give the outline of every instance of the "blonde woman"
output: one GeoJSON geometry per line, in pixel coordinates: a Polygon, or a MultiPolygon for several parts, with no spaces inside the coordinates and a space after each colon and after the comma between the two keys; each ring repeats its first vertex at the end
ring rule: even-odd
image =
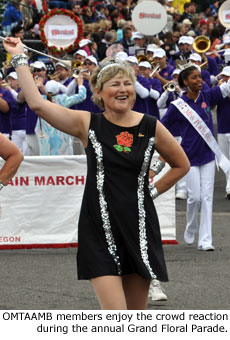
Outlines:
{"type": "Polygon", "coordinates": [[[152,279],[157,278],[162,281],[168,280],[163,251],[158,220],[152,199],[167,190],[189,170],[189,162],[182,149],[162,124],[154,118],[132,110],[135,99],[135,77],[133,69],[123,62],[119,60],[104,61],[100,67],[96,67],[91,77],[91,87],[95,103],[105,110],[102,114],[93,114],[87,111],[75,111],[55,104],[43,99],[35,86],[27,64],[27,60],[23,52],[23,46],[18,38],[7,38],[4,42],[5,49],[12,55],[12,62],[17,72],[20,83],[28,104],[37,114],[58,129],[81,139],[86,151],[88,168],[88,172],[79,220],[78,235],[78,253],[77,257],[78,279],[90,280],[102,309],[124,310],[129,309],[147,309],[149,285],[152,279]],[[149,188],[149,181],[148,176],[150,161],[155,148],[172,167],[153,187],[149,188]]]}

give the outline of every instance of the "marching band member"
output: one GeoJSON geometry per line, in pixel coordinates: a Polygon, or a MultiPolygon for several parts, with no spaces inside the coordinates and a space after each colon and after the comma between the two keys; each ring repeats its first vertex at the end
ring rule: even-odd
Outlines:
{"type": "Polygon", "coordinates": [[[136,96],[136,100],[133,109],[134,110],[138,112],[145,113],[149,113],[148,103],[146,99],[149,97],[150,91],[150,84],[148,80],[140,75],[139,72],[138,59],[134,56],[129,56],[127,59],[128,64],[133,67],[134,71],[135,71],[136,81],[135,86],[136,96]]]}
{"type": "Polygon", "coordinates": [[[178,43],[179,49],[181,51],[173,53],[171,51],[171,57],[169,60],[169,65],[171,65],[174,69],[178,67],[178,64],[185,62],[187,62],[188,57],[190,56],[194,39],[192,37],[188,36],[181,36],[179,39],[178,43]]]}
{"type": "Polygon", "coordinates": [[[72,78],[70,76],[70,67],[69,67],[65,64],[60,61],[56,63],[56,71],[58,79],[58,83],[59,82],[63,85],[67,87],[69,85],[72,80],[72,78]]]}
{"type": "Polygon", "coordinates": [[[159,49],[155,49],[154,52],[153,58],[156,66],[158,63],[160,67],[160,71],[156,71],[153,76],[154,78],[159,79],[163,87],[168,81],[172,79],[171,76],[173,72],[173,67],[172,67],[169,65],[167,65],[166,54],[165,50],[161,48],[157,48],[159,49]]]}
{"type": "Polygon", "coordinates": [[[86,51],[82,49],[80,49],[76,51],[73,55],[75,59],[76,60],[82,63],[83,63],[84,59],[87,58],[88,55],[86,51]]]}
{"type": "Polygon", "coordinates": [[[157,104],[157,100],[160,96],[162,92],[162,86],[160,80],[153,78],[149,75],[153,72],[151,64],[147,61],[143,61],[139,63],[139,67],[140,75],[148,80],[150,84],[150,94],[148,98],[147,99],[148,101],[149,111],[148,113],[153,116],[154,116],[159,119],[159,110],[157,104]]]}
{"type": "MultiPolygon", "coordinates": [[[[11,139],[13,143],[15,143],[25,156],[27,149],[26,128],[26,105],[25,103],[21,104],[17,103],[19,104],[13,108],[11,113],[12,131],[11,139]]],[[[10,90],[15,100],[17,101],[18,94],[20,91],[17,74],[16,72],[12,72],[8,75],[7,80],[10,86],[10,90]]]]}
{"type": "MultiPolygon", "coordinates": [[[[230,36],[227,34],[223,36],[223,44],[219,44],[220,48],[221,47],[220,51],[217,49],[216,49],[212,51],[215,56],[215,60],[216,60],[218,65],[227,66],[227,62],[230,60],[226,60],[225,55],[225,51],[230,48],[230,36]]],[[[212,56],[211,54],[210,57],[212,56]]]]}
{"type": "Polygon", "coordinates": [[[186,176],[186,183],[188,192],[187,207],[187,223],[184,235],[185,242],[188,244],[193,244],[195,238],[195,234],[199,231],[198,242],[198,250],[209,251],[215,249],[212,243],[212,211],[214,184],[215,168],[215,155],[219,165],[226,174],[230,169],[230,163],[222,153],[214,137],[214,132],[211,109],[214,106],[222,102],[225,97],[230,94],[230,84],[226,83],[216,87],[203,91],[201,74],[196,66],[191,66],[184,69],[179,75],[179,86],[187,91],[179,98],[171,103],[162,121],[165,126],[170,129],[176,119],[179,121],[182,140],[181,144],[190,161],[191,167],[186,176]],[[200,208],[200,225],[198,228],[198,212],[200,208]]]}
{"type": "MultiPolygon", "coordinates": [[[[218,132],[217,136],[219,145],[222,151],[227,158],[230,159],[230,150],[229,146],[230,142],[230,116],[228,113],[230,109],[230,96],[226,96],[217,106],[217,128],[218,132]]],[[[220,74],[221,76],[222,74],[222,80],[221,78],[220,83],[227,82],[230,78],[230,66],[225,66],[220,74]]],[[[230,200],[230,172],[229,172],[227,173],[226,174],[226,199],[230,200]]]]}
{"type": "MultiPolygon", "coordinates": [[[[190,55],[188,59],[189,60],[194,64],[200,66],[202,63],[202,57],[197,53],[194,53],[190,54],[190,55]]],[[[201,70],[201,75],[204,82],[210,87],[212,87],[211,78],[210,73],[206,70],[201,70]]]]}
{"type": "Polygon", "coordinates": [[[174,82],[176,83],[175,90],[173,91],[169,91],[169,89],[167,86],[167,82],[165,85],[163,89],[165,89],[164,90],[157,101],[157,105],[159,109],[160,113],[160,119],[162,119],[168,108],[170,103],[177,98],[182,95],[182,91],[179,87],[178,83],[178,79],[179,73],[182,71],[179,69],[175,69],[172,74],[172,81],[170,81],[168,83],[174,82]]]}
{"type": "Polygon", "coordinates": [[[149,44],[146,49],[146,56],[148,60],[153,59],[154,51],[156,49],[160,47],[155,44],[149,44]]]}
{"type": "MultiPolygon", "coordinates": [[[[172,82],[167,83],[169,84],[173,84],[174,88],[174,90],[170,91],[170,87],[166,84],[165,86],[165,90],[157,101],[157,104],[160,111],[160,115],[161,119],[162,119],[165,113],[166,113],[170,103],[180,97],[181,97],[183,92],[178,83],[178,78],[181,71],[180,69],[175,69],[172,74],[172,82]]],[[[175,194],[176,199],[185,199],[187,198],[187,194],[186,183],[184,177],[177,182],[175,187],[176,195],[175,194]]],[[[172,134],[179,144],[181,143],[181,136],[180,127],[177,120],[175,119],[173,124],[170,129],[171,134],[172,134]]]]}
{"type": "MultiPolygon", "coordinates": [[[[87,70],[86,72],[82,72],[83,77],[84,79],[83,84],[86,89],[86,96],[85,100],[76,105],[75,105],[71,107],[72,109],[85,110],[95,113],[100,113],[101,109],[92,101],[92,92],[90,88],[89,81],[91,73],[92,75],[93,69],[99,64],[94,56],[87,56],[84,60],[82,68],[87,70]]],[[[72,81],[68,86],[66,94],[69,96],[71,96],[76,93],[78,93],[78,78],[76,78],[72,80],[72,81]]],[[[74,148],[74,154],[85,154],[85,153],[84,149],[80,140],[75,137],[74,138],[73,144],[74,148]]]]}
{"type": "MultiPolygon", "coordinates": [[[[89,79],[91,74],[93,70],[98,64],[98,63],[95,57],[91,56],[87,56],[84,60],[82,68],[88,71],[82,72],[84,80],[83,84],[85,87],[87,92],[86,99],[82,102],[77,105],[74,106],[75,109],[86,110],[90,111],[91,112],[98,113],[102,111],[95,105],[91,99],[92,95],[92,93],[89,84],[89,79]]],[[[77,78],[76,78],[74,79],[73,79],[69,85],[68,85],[66,94],[69,96],[74,95],[72,94],[78,93],[78,85],[77,78]]]]}
{"type": "MultiPolygon", "coordinates": [[[[31,110],[27,104],[26,105],[26,124],[27,146],[27,150],[26,155],[29,156],[38,156],[40,155],[38,139],[35,133],[35,128],[37,121],[38,117],[35,112],[31,110]]],[[[39,86],[39,91],[44,94],[45,92],[44,87],[47,81],[48,81],[47,76],[47,71],[45,63],[41,61],[36,61],[32,64],[32,71],[33,77],[34,79],[39,78],[43,79],[39,86]]],[[[24,103],[25,101],[24,96],[22,92],[20,92],[18,96],[18,103],[24,103]]]]}
{"type": "Polygon", "coordinates": [[[1,72],[0,74],[0,79],[1,77],[0,84],[0,131],[5,137],[10,138],[12,131],[11,113],[13,109],[17,107],[17,103],[10,91],[9,84],[7,88],[4,88],[3,74],[1,72]]]}

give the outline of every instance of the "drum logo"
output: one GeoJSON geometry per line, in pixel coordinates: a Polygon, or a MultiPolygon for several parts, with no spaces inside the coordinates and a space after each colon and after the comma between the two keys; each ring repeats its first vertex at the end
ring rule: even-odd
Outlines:
{"type": "Polygon", "coordinates": [[[149,14],[151,13],[146,13],[140,12],[139,14],[139,18],[142,19],[161,19],[161,13],[157,14],[153,13],[149,14]]]}

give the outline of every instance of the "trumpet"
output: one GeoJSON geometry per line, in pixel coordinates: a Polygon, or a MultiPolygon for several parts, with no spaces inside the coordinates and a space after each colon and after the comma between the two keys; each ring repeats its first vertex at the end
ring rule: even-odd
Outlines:
{"type": "Polygon", "coordinates": [[[218,84],[219,85],[223,83],[224,81],[224,79],[222,77],[222,72],[221,72],[215,76],[215,79],[218,84]]]}
{"type": "Polygon", "coordinates": [[[89,73],[89,70],[87,69],[82,69],[82,70],[78,68],[74,68],[76,69],[73,69],[73,72],[72,77],[74,78],[78,78],[79,74],[82,73],[86,72],[89,73]]]}
{"type": "Polygon", "coordinates": [[[157,72],[161,69],[160,64],[157,64],[154,68],[150,75],[148,76],[151,77],[156,73],[154,72],[157,72]]]}
{"type": "Polygon", "coordinates": [[[170,92],[175,92],[176,90],[177,83],[174,81],[170,81],[163,86],[164,91],[167,90],[170,92]]]}

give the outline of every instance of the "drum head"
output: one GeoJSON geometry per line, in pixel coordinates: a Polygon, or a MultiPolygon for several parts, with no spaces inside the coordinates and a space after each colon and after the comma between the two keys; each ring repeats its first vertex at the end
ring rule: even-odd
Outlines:
{"type": "Polygon", "coordinates": [[[132,21],[136,29],[143,34],[149,36],[155,35],[162,31],[165,27],[167,23],[167,12],[165,8],[159,3],[155,1],[145,0],[139,2],[138,3],[135,7],[132,13],[132,21]]]}
{"type": "Polygon", "coordinates": [[[220,6],[218,13],[218,17],[220,22],[224,27],[229,28],[230,28],[230,0],[226,1],[220,6]]]}

